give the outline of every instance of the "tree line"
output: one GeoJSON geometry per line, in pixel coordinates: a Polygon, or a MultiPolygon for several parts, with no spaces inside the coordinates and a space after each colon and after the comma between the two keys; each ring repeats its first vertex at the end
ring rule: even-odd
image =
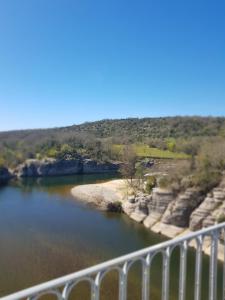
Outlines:
{"type": "Polygon", "coordinates": [[[219,117],[167,117],[163,118],[134,118],[115,120],[105,120],[58,128],[0,132],[0,165],[4,165],[12,167],[28,158],[39,158],[50,157],[61,158],[70,156],[85,155],[101,161],[121,159],[121,155],[115,151],[113,145],[118,144],[126,145],[137,144],[143,144],[160,149],[186,153],[192,157],[196,157],[203,145],[209,149],[211,144],[219,144],[224,141],[225,133],[225,118],[219,117]]]}

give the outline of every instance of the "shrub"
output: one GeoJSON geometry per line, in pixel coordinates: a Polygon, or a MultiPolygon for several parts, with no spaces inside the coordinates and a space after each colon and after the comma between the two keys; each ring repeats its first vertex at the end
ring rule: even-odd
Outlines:
{"type": "Polygon", "coordinates": [[[213,171],[203,171],[197,172],[192,176],[190,180],[191,186],[198,187],[204,192],[208,192],[209,191],[213,188],[217,186],[220,182],[222,177],[222,175],[220,172],[211,170],[213,171]]]}
{"type": "Polygon", "coordinates": [[[224,170],[225,166],[225,143],[224,139],[222,139],[216,138],[218,139],[213,139],[209,140],[202,144],[202,145],[197,157],[197,165],[199,169],[206,170],[212,169],[219,170],[224,170]]]}
{"type": "Polygon", "coordinates": [[[145,191],[149,194],[151,193],[153,188],[155,187],[157,182],[155,177],[153,176],[149,176],[147,179],[146,185],[145,187],[145,191]]]}
{"type": "Polygon", "coordinates": [[[119,201],[114,201],[116,202],[112,202],[108,203],[107,208],[108,211],[111,212],[122,212],[122,203],[119,201]]]}
{"type": "Polygon", "coordinates": [[[176,147],[176,143],[175,139],[171,139],[167,140],[167,149],[172,152],[174,152],[176,147]]]}
{"type": "Polygon", "coordinates": [[[217,220],[216,218],[217,223],[221,223],[225,222],[225,214],[223,213],[221,213],[217,218],[217,220]]]}
{"type": "Polygon", "coordinates": [[[56,158],[58,154],[58,151],[54,148],[50,148],[47,152],[47,156],[52,158],[56,158]]]}
{"type": "Polygon", "coordinates": [[[167,188],[171,186],[171,181],[168,176],[164,176],[160,178],[159,177],[158,184],[160,188],[167,188]]]}

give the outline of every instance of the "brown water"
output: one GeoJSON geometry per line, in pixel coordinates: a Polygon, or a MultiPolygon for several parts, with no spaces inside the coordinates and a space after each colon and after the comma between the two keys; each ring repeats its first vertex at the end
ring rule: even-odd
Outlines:
{"type": "MultiPolygon", "coordinates": [[[[85,175],[17,181],[0,189],[0,296],[8,294],[28,287],[81,269],[114,257],[134,251],[163,241],[163,237],[152,233],[143,226],[132,221],[123,214],[103,213],[83,205],[72,198],[70,194],[71,187],[75,185],[100,181],[113,178],[113,175],[85,175]]],[[[151,293],[154,300],[161,299],[161,257],[157,257],[153,263],[151,275],[152,284],[151,293]]],[[[129,300],[141,299],[141,291],[139,278],[140,268],[138,264],[133,267],[129,277],[128,288],[129,300]]],[[[171,264],[171,280],[170,299],[177,299],[179,276],[179,250],[173,253],[171,264]]],[[[112,273],[104,280],[101,299],[117,299],[116,294],[118,282],[116,273],[112,273]]],[[[194,266],[194,252],[189,250],[188,259],[187,299],[193,300],[194,266]]],[[[203,267],[203,280],[202,299],[206,299],[208,294],[208,258],[204,256],[203,267]]],[[[88,300],[87,288],[83,285],[73,295],[73,299],[88,300]]],[[[222,282],[222,268],[219,264],[218,278],[220,283],[222,282]]],[[[219,286],[219,300],[221,284],[219,286]]]]}

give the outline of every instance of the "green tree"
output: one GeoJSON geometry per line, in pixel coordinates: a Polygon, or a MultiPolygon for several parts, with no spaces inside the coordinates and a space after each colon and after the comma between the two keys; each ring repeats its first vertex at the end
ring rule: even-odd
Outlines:
{"type": "Polygon", "coordinates": [[[145,191],[149,194],[151,193],[153,188],[156,186],[157,182],[156,178],[154,177],[156,176],[148,176],[147,179],[145,189],[145,191]]]}
{"type": "Polygon", "coordinates": [[[176,148],[176,143],[175,139],[171,139],[167,140],[167,149],[172,152],[174,152],[176,148]]]}

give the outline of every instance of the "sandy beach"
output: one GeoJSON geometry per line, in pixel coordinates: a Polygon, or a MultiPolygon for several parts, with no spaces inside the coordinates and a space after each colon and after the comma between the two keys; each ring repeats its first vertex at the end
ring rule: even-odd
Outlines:
{"type": "Polygon", "coordinates": [[[125,180],[119,179],[117,180],[112,180],[107,182],[95,184],[90,184],[77,186],[73,188],[72,188],[71,192],[74,197],[78,200],[96,207],[102,210],[107,210],[107,206],[109,203],[122,202],[126,200],[127,198],[127,181],[125,180]]]}

